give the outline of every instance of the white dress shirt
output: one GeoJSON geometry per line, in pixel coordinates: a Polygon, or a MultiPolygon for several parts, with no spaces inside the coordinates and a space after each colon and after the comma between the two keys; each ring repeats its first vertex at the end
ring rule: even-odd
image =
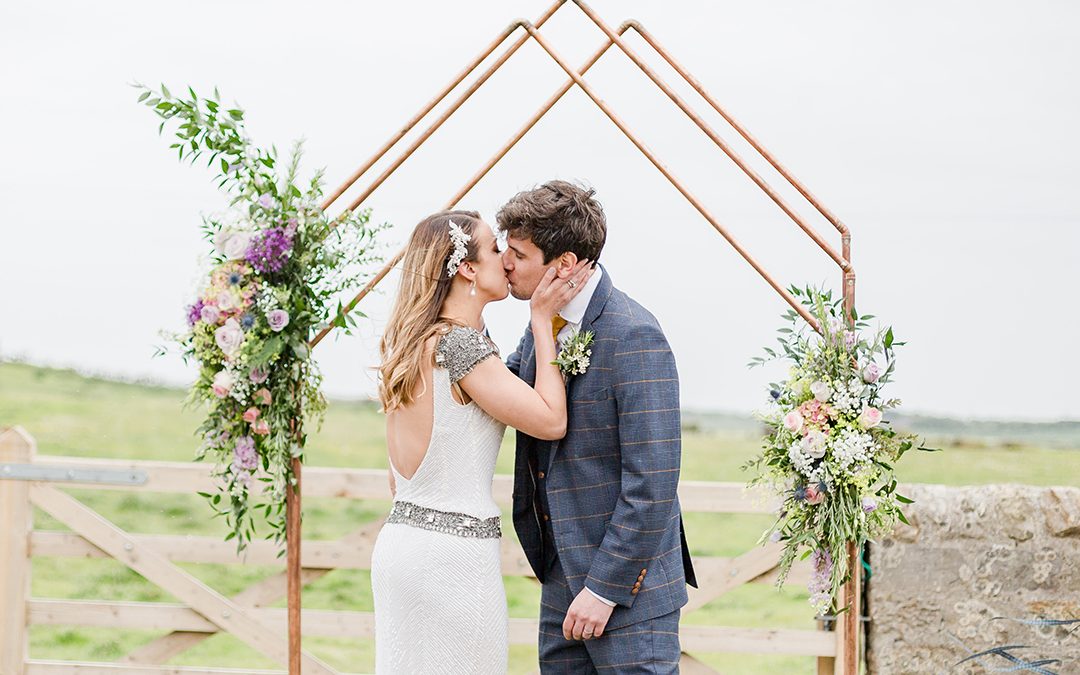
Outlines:
{"type": "Polygon", "coordinates": [[[603,274],[603,270],[598,266],[581,291],[557,313],[568,322],[559,332],[557,337],[558,343],[557,347],[561,347],[572,332],[579,329],[592,298],[603,274]]]}
{"type": "MultiPolygon", "coordinates": [[[[557,337],[558,341],[557,349],[561,347],[573,332],[579,329],[589,305],[602,276],[603,272],[600,267],[596,267],[593,274],[579,293],[565,306],[560,310],[559,315],[568,322],[559,332],[557,337]]],[[[598,594],[587,586],[584,588],[599,600],[611,608],[618,604],[598,594]]]]}

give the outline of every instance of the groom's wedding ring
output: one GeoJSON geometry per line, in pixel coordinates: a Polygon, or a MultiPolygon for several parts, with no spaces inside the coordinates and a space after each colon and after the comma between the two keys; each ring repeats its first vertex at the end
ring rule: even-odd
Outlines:
{"type": "Polygon", "coordinates": [[[567,285],[572,289],[574,289],[577,285],[575,281],[571,280],[567,282],[567,285]]]}

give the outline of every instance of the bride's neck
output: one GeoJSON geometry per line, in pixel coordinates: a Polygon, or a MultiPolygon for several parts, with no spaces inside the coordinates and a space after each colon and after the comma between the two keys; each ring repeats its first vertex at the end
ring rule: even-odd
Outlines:
{"type": "Polygon", "coordinates": [[[475,296],[467,296],[462,298],[450,296],[445,300],[439,317],[472,327],[479,331],[483,331],[485,326],[482,315],[483,305],[475,296]]]}

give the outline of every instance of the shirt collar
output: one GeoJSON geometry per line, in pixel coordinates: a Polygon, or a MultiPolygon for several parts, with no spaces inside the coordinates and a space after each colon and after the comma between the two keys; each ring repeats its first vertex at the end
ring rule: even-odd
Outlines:
{"type": "Polygon", "coordinates": [[[579,325],[582,321],[592,298],[600,282],[603,272],[601,266],[596,266],[595,270],[583,289],[565,306],[560,310],[559,315],[563,317],[568,323],[579,325]]]}

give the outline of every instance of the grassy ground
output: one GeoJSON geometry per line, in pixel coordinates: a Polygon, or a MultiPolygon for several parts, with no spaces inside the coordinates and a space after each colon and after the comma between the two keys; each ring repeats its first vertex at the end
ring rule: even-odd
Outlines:
{"type": "MultiPolygon", "coordinates": [[[[0,363],[0,427],[19,424],[36,437],[40,454],[188,461],[192,457],[198,412],[181,410],[182,391],[90,379],[66,371],[0,363]]],[[[900,468],[902,481],[953,484],[1013,483],[1080,485],[1080,451],[1021,446],[991,447],[965,442],[942,453],[908,455],[900,468]]],[[[175,599],[114,561],[34,558],[31,589],[34,597],[175,602],[175,599]]],[[[203,499],[193,495],[145,495],[73,489],[71,493],[124,529],[135,532],[222,535],[220,522],[209,519],[203,499]]],[[[307,463],[319,466],[386,467],[382,420],[371,406],[355,403],[332,403],[322,431],[311,436],[307,463]]],[[[743,586],[684,618],[684,622],[754,627],[812,628],[813,624],[804,590],[792,587],[779,591],[761,584],[743,586]]],[[[111,661],[158,636],[158,632],[35,626],[31,633],[31,657],[111,661]]],[[[684,479],[745,481],[738,467],[757,450],[751,437],[719,432],[690,432],[684,438],[684,479]]],[[[693,555],[736,555],[751,548],[768,521],[768,516],[687,514],[687,532],[693,555]]],[[[336,538],[386,512],[387,503],[312,498],[305,501],[305,538],[336,538]]],[[[333,571],[304,590],[305,607],[370,611],[373,607],[367,571],[333,571]]],[[[216,636],[172,660],[174,665],[209,665],[244,668],[275,667],[272,663],[229,636],[216,636]]],[[[784,672],[794,675],[814,673],[812,659],[707,653],[702,659],[730,674],[784,672]]],[[[373,645],[369,642],[310,638],[304,645],[337,668],[354,672],[373,671],[373,645]]],[[[281,568],[232,565],[185,565],[190,572],[223,593],[232,594],[281,568]]],[[[538,611],[538,586],[521,578],[506,578],[511,617],[535,617],[538,611]]],[[[511,673],[535,671],[535,648],[514,646],[511,651],[511,673]]],[[[512,463],[509,435],[499,460],[499,472],[509,473],[512,463]]],[[[62,530],[66,528],[39,512],[34,522],[38,529],[62,530]]]]}

